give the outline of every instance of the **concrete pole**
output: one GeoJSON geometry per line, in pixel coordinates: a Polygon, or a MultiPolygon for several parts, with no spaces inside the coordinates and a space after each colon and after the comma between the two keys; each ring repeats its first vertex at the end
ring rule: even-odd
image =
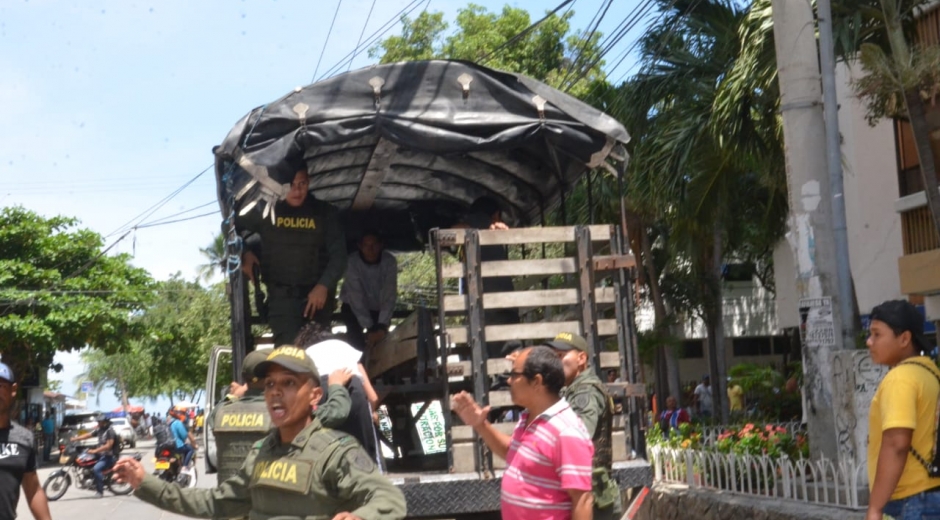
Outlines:
{"type": "Polygon", "coordinates": [[[842,341],[844,349],[854,349],[856,340],[855,319],[855,297],[850,262],[847,231],[841,149],[841,138],[839,125],[831,8],[831,0],[817,0],[817,16],[819,31],[819,51],[822,74],[822,83],[826,129],[827,161],[832,204],[832,224],[836,253],[837,282],[839,307],[842,318],[842,341]]]}
{"type": "Polygon", "coordinates": [[[795,260],[797,293],[802,302],[800,313],[805,335],[803,345],[804,395],[812,455],[838,460],[839,453],[832,398],[833,371],[832,354],[841,348],[842,315],[836,297],[836,253],[831,225],[831,200],[825,140],[825,122],[822,108],[821,81],[815,34],[814,12],[810,0],[772,0],[774,32],[780,88],[790,209],[787,239],[795,260]]]}

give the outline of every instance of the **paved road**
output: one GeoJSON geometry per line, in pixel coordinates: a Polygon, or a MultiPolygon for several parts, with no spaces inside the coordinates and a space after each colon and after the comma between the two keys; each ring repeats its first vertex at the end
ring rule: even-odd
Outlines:
{"type": "MultiPolygon", "coordinates": [[[[139,500],[132,495],[124,496],[115,496],[106,490],[103,499],[94,499],[94,491],[81,490],[72,485],[61,499],[50,503],[52,519],[111,520],[131,519],[136,520],[166,520],[187,518],[160,510],[139,500]]],[[[142,461],[148,472],[153,470],[153,457],[154,445],[153,441],[141,441],[135,449],[126,449],[122,455],[139,452],[143,455],[142,461]]],[[[201,452],[196,462],[198,473],[198,487],[210,488],[216,486],[216,475],[205,475],[204,470],[204,462],[201,452]]],[[[31,519],[32,515],[21,495],[17,510],[19,520],[31,519]]],[[[38,471],[40,482],[44,482],[46,477],[58,466],[47,466],[38,471]]]]}

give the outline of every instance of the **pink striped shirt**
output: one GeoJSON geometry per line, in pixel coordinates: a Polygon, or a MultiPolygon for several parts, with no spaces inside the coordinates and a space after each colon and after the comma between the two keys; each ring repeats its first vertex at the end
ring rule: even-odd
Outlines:
{"type": "Polygon", "coordinates": [[[526,427],[528,412],[524,411],[514,431],[506,458],[508,464],[501,483],[501,510],[503,520],[570,520],[572,505],[568,490],[581,490],[590,492],[592,488],[592,460],[594,449],[591,439],[582,422],[563,398],[562,399],[537,417],[526,427]]]}

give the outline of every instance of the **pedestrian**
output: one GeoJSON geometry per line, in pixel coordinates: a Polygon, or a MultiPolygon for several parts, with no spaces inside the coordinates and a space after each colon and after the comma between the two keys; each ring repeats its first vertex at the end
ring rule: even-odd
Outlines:
{"type": "Polygon", "coordinates": [[[691,421],[688,413],[684,409],[678,408],[678,401],[673,395],[666,398],[666,410],[663,411],[659,419],[661,431],[665,437],[669,437],[673,429],[678,429],[680,424],[689,424],[691,421]]]}
{"type": "Polygon", "coordinates": [[[737,381],[729,377],[728,380],[727,394],[729,399],[729,404],[730,412],[733,417],[738,417],[744,414],[745,402],[744,390],[737,381]]]}
{"type": "Polygon", "coordinates": [[[555,351],[544,346],[526,348],[513,361],[509,384],[513,403],[525,408],[511,437],[501,433],[487,419],[491,407],[480,407],[468,393],[462,391],[454,396],[452,406],[463,422],[472,427],[494,454],[505,459],[508,464],[501,481],[501,513],[504,520],[550,519],[555,520],[590,520],[593,513],[591,466],[594,448],[583,423],[560,394],[565,382],[565,376],[561,361],[555,351]]]}
{"type": "Polygon", "coordinates": [[[138,498],[170,512],[197,517],[226,518],[248,516],[252,518],[330,518],[334,520],[367,520],[402,519],[406,513],[404,496],[394,485],[378,473],[376,466],[352,437],[323,427],[311,411],[322,395],[317,370],[312,360],[303,350],[293,347],[278,347],[256,368],[255,375],[264,380],[264,397],[269,418],[275,429],[254,445],[239,471],[214,489],[182,488],[147,474],[140,462],[130,458],[121,460],[115,468],[118,480],[132,484],[138,498]]]}
{"type": "Polygon", "coordinates": [[[236,219],[236,224],[245,241],[245,251],[242,258],[242,270],[253,281],[256,267],[267,290],[266,304],[268,320],[276,345],[291,344],[301,328],[307,321],[316,321],[326,326],[331,323],[335,302],[336,285],[346,270],[347,254],[345,236],[336,216],[336,208],[326,202],[318,200],[309,192],[310,177],[305,164],[295,174],[285,199],[264,210],[273,212],[274,219],[270,218],[257,207],[236,219]]]}
{"type": "Polygon", "coordinates": [[[546,344],[558,353],[562,362],[565,378],[565,387],[561,394],[582,421],[592,440],[594,451],[592,462],[592,486],[595,520],[610,519],[620,519],[622,512],[619,486],[611,476],[612,464],[612,437],[614,404],[605,387],[588,362],[588,343],[582,336],[566,332],[559,334],[551,341],[546,344]]]}
{"type": "Polygon", "coordinates": [[[929,474],[936,448],[936,416],[938,396],[940,392],[940,374],[934,361],[925,355],[931,348],[923,333],[924,318],[909,301],[893,300],[878,305],[871,311],[868,344],[872,362],[891,367],[878,387],[870,406],[868,445],[868,465],[870,492],[866,520],[880,520],[885,514],[900,520],[940,518],[940,478],[929,474]]]}
{"type": "Polygon", "coordinates": [[[41,423],[41,427],[43,435],[43,461],[46,462],[50,460],[51,456],[51,448],[56,442],[56,437],[55,433],[56,425],[54,411],[51,410],[46,413],[45,417],[41,423]]]}
{"type": "Polygon", "coordinates": [[[16,518],[16,511],[21,487],[30,510],[36,520],[51,520],[48,502],[37,475],[38,464],[36,452],[34,448],[32,431],[12,421],[12,409],[17,390],[17,385],[12,371],[6,364],[0,363],[0,518],[7,519],[16,518]]]}
{"type": "Polygon", "coordinates": [[[710,376],[707,374],[703,376],[701,383],[696,386],[693,393],[694,405],[699,416],[703,419],[707,419],[711,418],[713,411],[713,401],[712,390],[710,384],[710,376]]]}

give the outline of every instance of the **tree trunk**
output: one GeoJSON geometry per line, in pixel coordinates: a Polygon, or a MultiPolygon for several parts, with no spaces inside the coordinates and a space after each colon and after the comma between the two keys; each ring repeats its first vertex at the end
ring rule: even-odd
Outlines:
{"type": "Polygon", "coordinates": [[[721,288],[722,247],[723,241],[720,228],[716,226],[713,231],[711,250],[706,253],[707,260],[702,264],[706,266],[705,281],[705,292],[708,296],[705,311],[706,326],[708,345],[708,357],[709,371],[713,401],[713,417],[723,424],[728,424],[729,414],[726,391],[725,346],[725,338],[723,328],[723,312],[721,288]]]}
{"type": "Polygon", "coordinates": [[[905,104],[909,116],[920,166],[928,206],[935,227],[934,232],[940,242],[940,188],[938,184],[936,165],[930,141],[930,131],[928,125],[925,106],[918,89],[912,89],[904,92],[905,104]]]}
{"type": "MultiPolygon", "coordinates": [[[[664,332],[668,318],[668,314],[659,282],[659,274],[653,261],[653,255],[648,232],[646,226],[641,226],[639,231],[642,250],[642,259],[654,307],[654,329],[658,332],[664,332]]],[[[665,384],[663,389],[668,395],[659,394],[659,410],[664,409],[664,401],[667,396],[674,396],[680,402],[680,406],[687,404],[683,402],[676,352],[665,343],[658,348],[662,350],[662,357],[656,356],[664,364],[665,384]]]]}

